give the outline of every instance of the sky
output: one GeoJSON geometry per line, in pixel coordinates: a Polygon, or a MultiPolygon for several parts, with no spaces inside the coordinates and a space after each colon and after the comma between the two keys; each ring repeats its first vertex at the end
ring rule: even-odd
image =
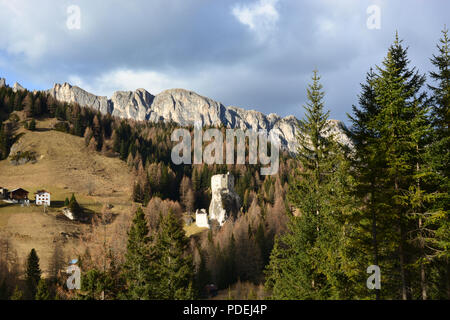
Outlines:
{"type": "Polygon", "coordinates": [[[111,97],[114,91],[144,88],[154,95],[171,88],[184,88],[221,102],[227,106],[234,106],[287,116],[292,114],[301,119],[306,98],[306,89],[314,69],[319,71],[325,94],[325,108],[331,111],[331,118],[347,122],[347,114],[357,102],[360,85],[369,69],[381,64],[397,32],[408,48],[411,62],[423,74],[434,69],[429,60],[437,51],[436,46],[445,25],[450,25],[450,0],[276,0],[87,0],[0,0],[0,75],[11,85],[16,81],[31,90],[49,89],[56,83],[70,82],[98,95],[111,97]]]}

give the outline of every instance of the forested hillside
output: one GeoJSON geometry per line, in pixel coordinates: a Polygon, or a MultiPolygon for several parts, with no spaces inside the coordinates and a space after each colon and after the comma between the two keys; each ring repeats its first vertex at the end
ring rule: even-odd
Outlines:
{"type": "Polygon", "coordinates": [[[230,291],[229,298],[318,299],[450,299],[450,227],[448,186],[449,158],[450,55],[448,34],[445,30],[432,61],[434,68],[429,75],[421,74],[408,59],[407,49],[397,35],[382,63],[367,71],[367,82],[362,84],[358,102],[349,118],[352,125],[347,133],[353,142],[353,147],[342,145],[327,130],[328,108],[324,103],[325,94],[318,71],[314,72],[307,94],[304,119],[299,122],[298,152],[295,157],[285,153],[281,155],[279,172],[272,176],[259,176],[259,165],[174,165],[171,160],[171,134],[177,126],[171,123],[153,123],[119,119],[78,105],[59,102],[42,92],[14,91],[9,88],[0,88],[0,160],[7,159],[13,144],[18,140],[17,129],[36,130],[36,120],[56,119],[54,130],[82,137],[90,151],[124,160],[135,177],[130,198],[133,205],[132,219],[122,222],[126,232],[118,232],[113,240],[122,243],[122,249],[104,240],[106,214],[98,214],[94,220],[91,234],[86,237],[91,247],[79,258],[82,269],[82,288],[79,292],[67,290],[64,276],[41,280],[37,252],[31,252],[27,264],[26,285],[9,280],[13,273],[0,255],[0,299],[21,298],[60,299],[190,299],[207,297],[204,287],[212,282],[223,291],[241,281],[265,288],[262,293],[252,292],[245,297],[237,297],[230,291]],[[240,213],[225,224],[187,237],[184,229],[185,217],[197,209],[208,208],[211,198],[211,178],[215,173],[232,173],[236,179],[236,190],[242,200],[240,213]],[[381,290],[369,290],[366,285],[367,268],[373,264],[381,269],[381,290]]]}

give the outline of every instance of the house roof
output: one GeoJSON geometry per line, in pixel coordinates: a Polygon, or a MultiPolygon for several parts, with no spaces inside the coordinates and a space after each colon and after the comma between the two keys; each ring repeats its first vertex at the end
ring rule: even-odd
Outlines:
{"type": "Polygon", "coordinates": [[[36,192],[35,195],[39,195],[47,193],[50,194],[50,192],[44,190],[40,190],[36,192]]]}
{"type": "Polygon", "coordinates": [[[30,193],[28,191],[22,188],[18,188],[13,190],[9,191],[12,193],[13,193],[17,191],[20,191],[21,190],[27,193],[30,193]]]}

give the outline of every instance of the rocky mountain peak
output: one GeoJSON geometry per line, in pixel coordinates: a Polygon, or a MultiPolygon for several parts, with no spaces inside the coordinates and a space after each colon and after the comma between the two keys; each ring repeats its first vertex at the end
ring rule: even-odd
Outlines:
{"type": "Polygon", "coordinates": [[[24,91],[25,89],[25,88],[21,86],[18,82],[15,82],[13,86],[13,92],[24,91]]]}
{"type": "MultiPolygon", "coordinates": [[[[53,88],[47,91],[51,96],[60,101],[77,103],[83,106],[92,108],[105,114],[109,113],[114,116],[141,121],[161,122],[174,122],[182,126],[189,126],[199,122],[204,126],[216,126],[223,125],[228,128],[247,130],[247,129],[273,131],[279,135],[283,147],[289,151],[295,153],[297,149],[296,137],[298,121],[293,115],[283,118],[274,113],[267,115],[255,110],[247,110],[233,106],[226,107],[221,103],[188,90],[182,89],[168,89],[154,96],[146,90],[141,88],[131,91],[116,91],[110,99],[92,94],[76,86],[65,83],[61,85],[56,84],[53,88]]],[[[335,120],[330,120],[331,131],[337,134],[338,138],[342,142],[349,143],[349,139],[345,136],[342,122],[335,120]]]]}

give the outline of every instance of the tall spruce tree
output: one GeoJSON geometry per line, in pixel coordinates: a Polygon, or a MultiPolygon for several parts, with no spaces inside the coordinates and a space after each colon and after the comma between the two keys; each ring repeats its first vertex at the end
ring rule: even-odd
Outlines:
{"type": "Polygon", "coordinates": [[[425,202],[430,200],[431,195],[426,190],[424,180],[431,175],[430,167],[426,163],[425,154],[430,132],[430,125],[427,117],[429,100],[423,89],[425,76],[419,74],[415,68],[410,68],[406,50],[397,35],[394,44],[390,47],[381,67],[377,67],[377,73],[370,72],[360,98],[360,108],[354,108],[354,116],[350,118],[353,123],[351,135],[355,143],[354,165],[358,194],[363,203],[359,215],[355,215],[352,222],[355,229],[363,231],[352,241],[353,249],[359,244],[366,250],[354,257],[366,263],[372,262],[380,266],[383,276],[383,288],[380,294],[384,298],[400,298],[407,299],[420,296],[425,299],[427,285],[425,260],[423,219],[427,213],[425,202]],[[421,279],[417,286],[417,278],[421,279]]]}
{"type": "Polygon", "coordinates": [[[29,297],[30,299],[34,299],[36,295],[37,289],[38,284],[41,279],[41,270],[39,264],[39,258],[34,248],[30,252],[27,259],[26,270],[26,281],[29,297]]]}
{"type": "Polygon", "coordinates": [[[439,54],[432,57],[431,62],[437,69],[429,74],[434,83],[429,86],[433,94],[432,114],[433,134],[432,142],[429,151],[429,161],[433,169],[434,175],[429,181],[432,186],[431,189],[437,196],[434,202],[432,213],[425,222],[426,227],[433,230],[426,239],[427,246],[432,247],[434,252],[430,253],[436,272],[437,294],[436,298],[443,298],[450,299],[450,238],[449,189],[450,183],[449,179],[450,163],[450,137],[449,133],[450,113],[450,40],[448,34],[448,29],[444,28],[440,42],[437,46],[439,54]]]}
{"type": "MultiPolygon", "coordinates": [[[[376,149],[376,140],[378,136],[375,124],[380,108],[375,99],[374,81],[377,76],[371,68],[366,77],[366,82],[361,85],[362,92],[359,97],[359,106],[353,106],[353,115],[348,115],[352,125],[350,130],[346,129],[346,133],[351,139],[354,149],[350,156],[353,168],[348,172],[354,176],[355,182],[354,194],[362,201],[360,208],[350,219],[351,230],[348,234],[349,243],[346,249],[346,253],[349,259],[353,261],[353,266],[355,281],[355,291],[359,298],[368,298],[368,292],[364,281],[367,276],[364,271],[370,265],[379,265],[380,259],[379,247],[380,243],[380,236],[382,228],[384,211],[378,205],[377,199],[379,195],[376,191],[379,184],[380,171],[384,166],[383,159],[376,149]]],[[[376,299],[380,299],[380,292],[376,289],[375,294],[376,299]]]]}
{"type": "Polygon", "coordinates": [[[153,280],[149,257],[150,253],[149,249],[150,239],[148,235],[149,231],[143,210],[139,207],[136,211],[132,224],[128,233],[127,251],[125,257],[125,262],[123,266],[124,273],[124,277],[126,284],[126,289],[125,298],[133,300],[147,300],[152,298],[152,286],[153,280]]]}
{"type": "Polygon", "coordinates": [[[423,89],[425,81],[425,76],[419,74],[415,68],[410,68],[406,50],[402,45],[397,34],[395,41],[390,48],[381,68],[377,67],[378,75],[374,83],[377,104],[381,106],[376,118],[376,129],[379,135],[376,141],[378,147],[377,151],[385,158],[385,168],[381,174],[383,189],[379,192],[383,195],[378,201],[392,220],[393,229],[387,232],[390,245],[396,252],[397,261],[392,261],[391,283],[395,283],[395,274],[399,275],[402,300],[412,298],[413,290],[411,279],[415,271],[412,264],[416,262],[408,237],[411,231],[417,229],[417,218],[421,218],[414,206],[413,194],[420,192],[420,167],[423,161],[420,156],[423,151],[424,142],[427,134],[428,126],[426,119],[427,109],[427,97],[423,89]]]}
{"type": "Polygon", "coordinates": [[[338,201],[334,198],[343,190],[337,185],[341,182],[336,174],[339,170],[340,151],[334,137],[329,131],[328,118],[329,112],[324,112],[324,94],[317,71],[313,72],[312,83],[307,90],[308,101],[305,107],[305,120],[299,121],[298,132],[298,140],[299,146],[297,159],[301,168],[295,178],[291,180],[288,196],[289,200],[299,210],[299,216],[291,216],[288,226],[288,230],[286,234],[276,239],[275,243],[266,272],[266,285],[272,292],[272,297],[276,299],[325,299],[342,298],[345,293],[343,282],[347,282],[347,277],[339,266],[342,262],[341,247],[343,236],[341,213],[336,205],[338,201]]]}
{"type": "Polygon", "coordinates": [[[159,228],[153,245],[151,259],[151,267],[155,272],[155,299],[171,299],[194,299],[193,285],[194,277],[194,267],[191,255],[187,253],[188,245],[188,240],[183,229],[180,219],[170,210],[167,215],[161,216],[159,228]]]}

